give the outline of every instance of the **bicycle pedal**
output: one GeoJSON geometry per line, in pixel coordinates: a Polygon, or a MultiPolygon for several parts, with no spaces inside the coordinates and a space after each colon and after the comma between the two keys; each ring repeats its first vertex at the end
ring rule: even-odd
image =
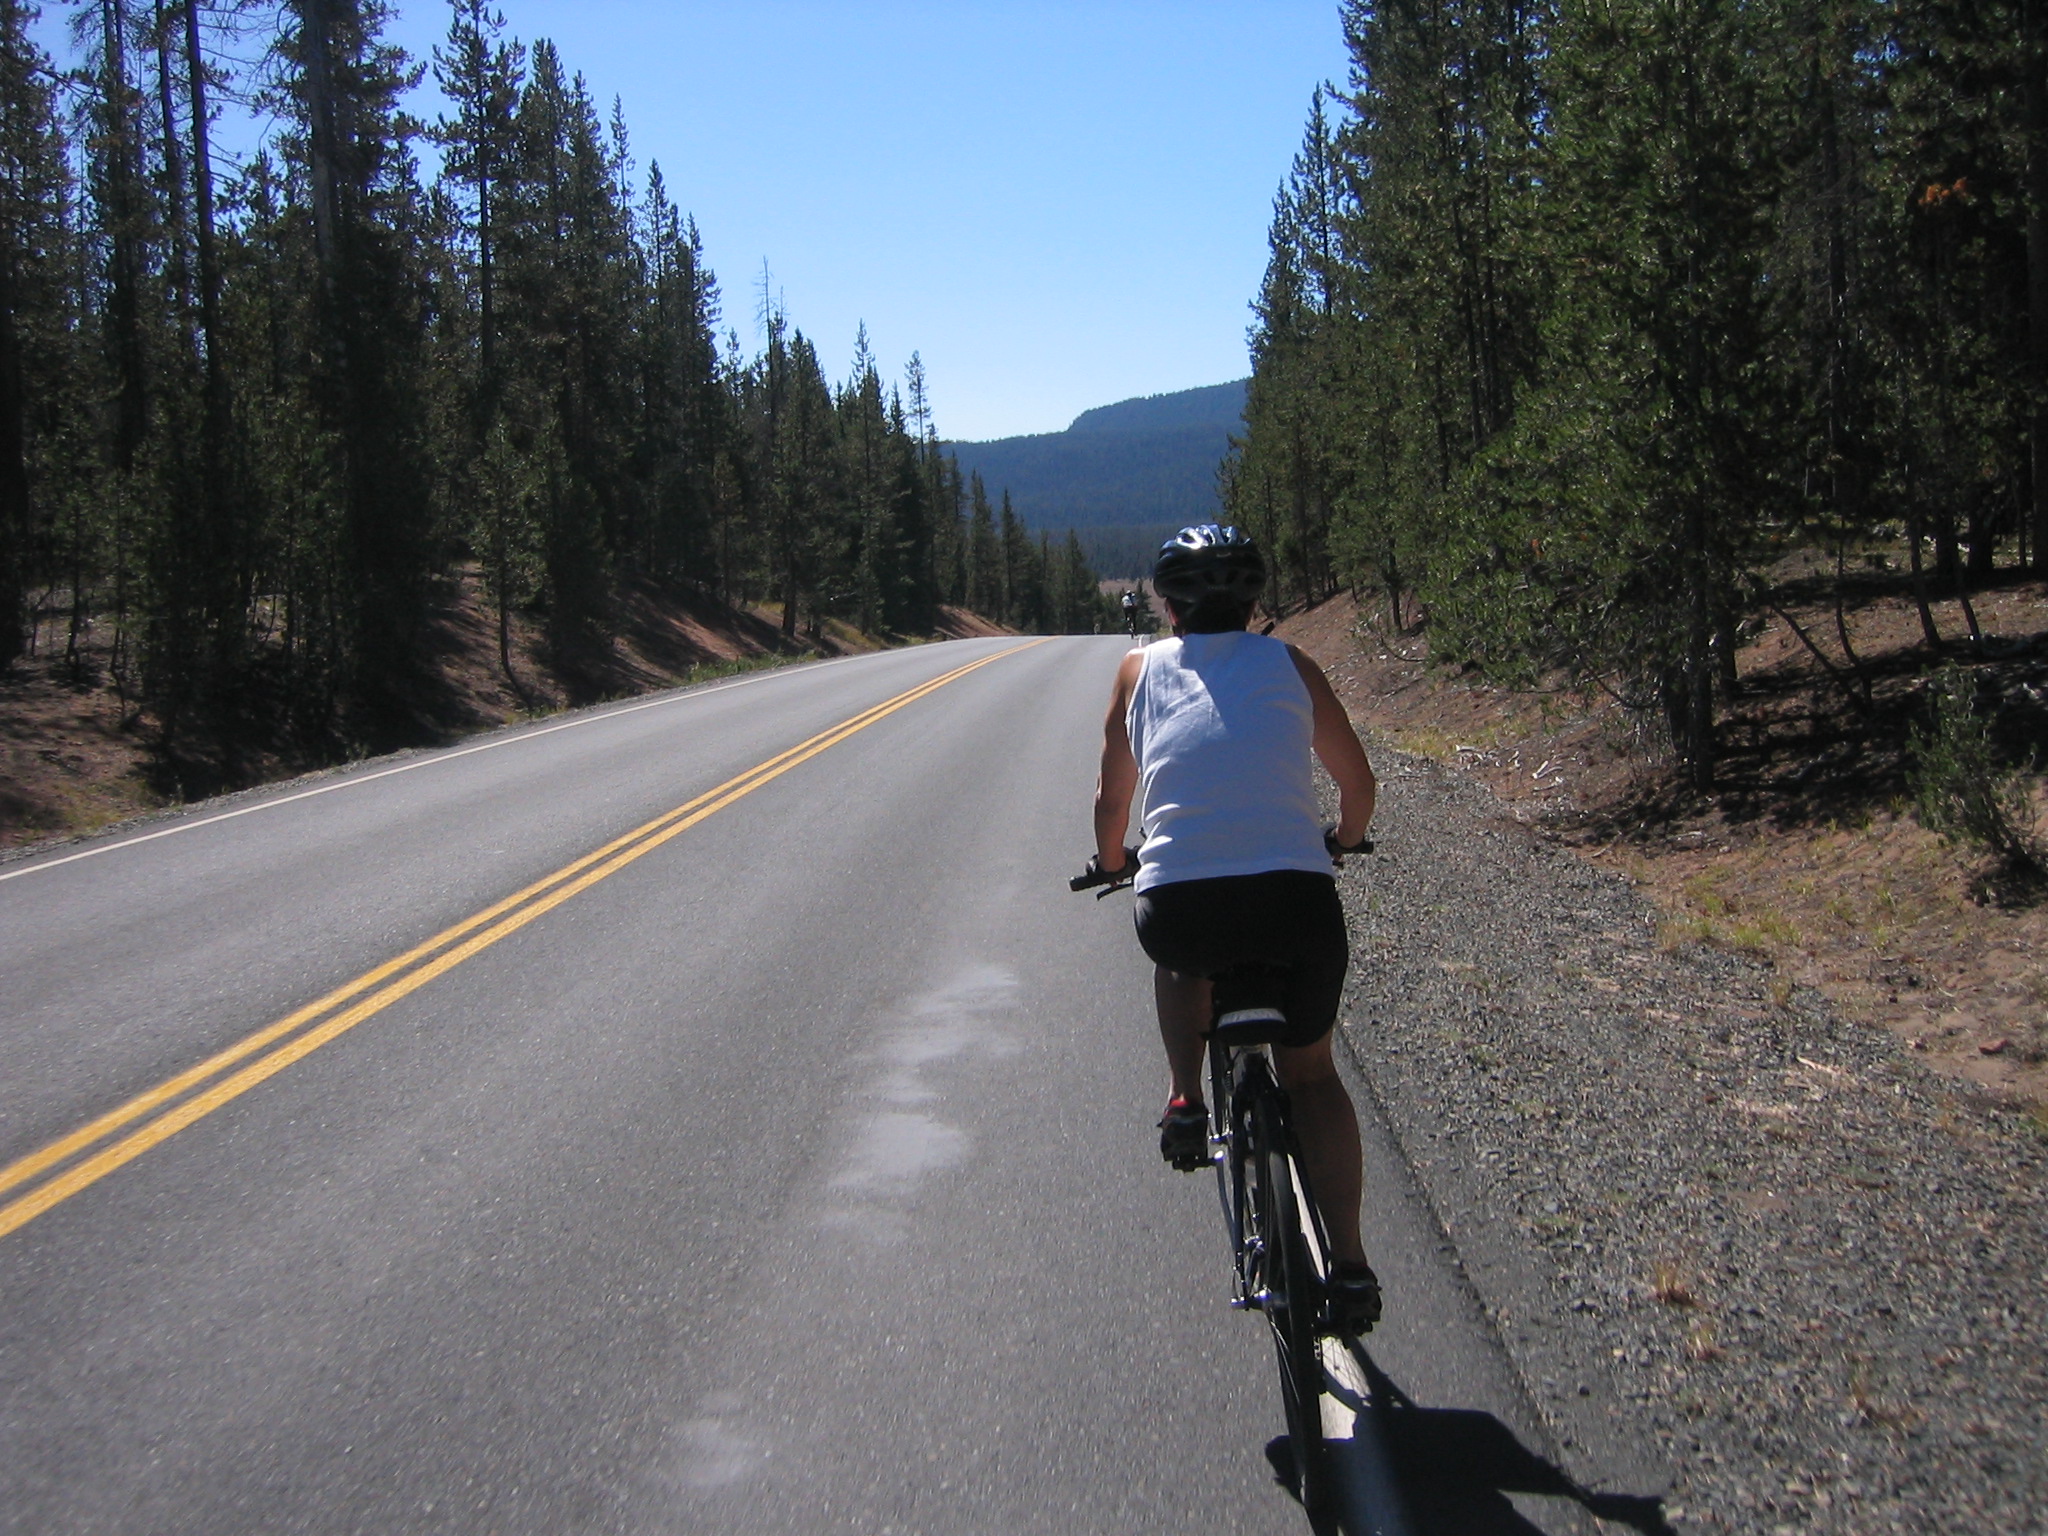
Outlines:
{"type": "Polygon", "coordinates": [[[1210,1165],[1213,1159],[1205,1110],[1192,1113],[1170,1111],[1159,1123],[1160,1135],[1159,1145],[1163,1159],[1178,1171],[1193,1172],[1210,1165]]]}
{"type": "Polygon", "coordinates": [[[1328,1288],[1317,1321],[1317,1333],[1339,1338],[1354,1338],[1372,1332],[1382,1314],[1382,1293],[1376,1277],[1368,1273],[1367,1283],[1354,1286],[1335,1285],[1328,1288]]]}

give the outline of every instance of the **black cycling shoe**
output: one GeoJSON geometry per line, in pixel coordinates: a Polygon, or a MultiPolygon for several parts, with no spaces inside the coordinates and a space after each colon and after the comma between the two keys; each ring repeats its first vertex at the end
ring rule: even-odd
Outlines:
{"type": "Polygon", "coordinates": [[[1325,1325],[1328,1331],[1340,1337],[1351,1338],[1370,1332],[1381,1316],[1382,1300],[1380,1284],[1376,1275],[1369,1266],[1347,1266],[1334,1269],[1325,1282],[1325,1325]]]}
{"type": "Polygon", "coordinates": [[[1164,1160],[1180,1171],[1193,1172],[1210,1165],[1207,1109],[1198,1101],[1176,1099],[1169,1102],[1165,1114],[1159,1122],[1161,1155],[1164,1160]]]}

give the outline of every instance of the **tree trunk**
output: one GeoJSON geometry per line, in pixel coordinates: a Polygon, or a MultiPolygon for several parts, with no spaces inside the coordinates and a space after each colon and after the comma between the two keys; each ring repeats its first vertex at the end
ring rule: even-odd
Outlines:
{"type": "Polygon", "coordinates": [[[1964,615],[1973,646],[1981,649],[1983,636],[1980,625],[1971,600],[1967,583],[1959,582],[1957,588],[1957,598],[1964,615]]]}
{"type": "Polygon", "coordinates": [[[131,89],[126,73],[125,48],[127,20],[123,0],[102,0],[102,109],[107,162],[108,286],[103,317],[115,378],[114,460],[123,473],[131,469],[148,430],[148,368],[142,328],[141,274],[137,150],[134,137],[131,89]]]}
{"type": "Polygon", "coordinates": [[[1912,586],[1924,641],[1931,651],[1938,653],[1942,645],[1942,640],[1931,612],[1926,573],[1924,568],[1922,548],[1924,536],[1921,518],[1917,511],[1908,515],[1907,528],[1912,586]]]}
{"type": "Polygon", "coordinates": [[[192,196],[196,245],[200,335],[204,371],[201,435],[202,496],[208,525],[206,543],[207,624],[211,633],[218,703],[215,714],[226,761],[232,763],[238,744],[230,720],[241,691],[236,685],[253,601],[254,565],[243,532],[232,435],[230,387],[221,335],[221,276],[216,234],[206,70],[196,0],[184,0],[184,45],[191,124],[192,196]]]}
{"type": "Polygon", "coordinates": [[[173,64],[172,21],[163,0],[156,0],[154,34],[158,68],[157,77],[164,161],[164,205],[167,240],[166,265],[173,303],[181,330],[186,326],[191,301],[187,256],[187,232],[185,224],[185,173],[182,148],[177,130],[173,64]]]}
{"type": "Polygon", "coordinates": [[[185,0],[185,47],[192,121],[193,199],[196,224],[200,312],[206,370],[209,413],[225,387],[226,379],[219,353],[219,315],[221,282],[216,243],[214,195],[210,151],[210,129],[206,93],[206,81],[196,0],[185,0]]]}
{"type": "Polygon", "coordinates": [[[298,0],[301,24],[301,48],[309,127],[308,157],[316,258],[324,285],[332,290],[337,256],[336,155],[338,150],[331,60],[332,0],[298,0]]]}
{"type": "Polygon", "coordinates": [[[81,518],[75,512],[70,519],[69,575],[70,597],[65,656],[65,670],[74,687],[86,681],[87,670],[82,650],[90,623],[85,564],[85,541],[81,518]]]}
{"type": "Polygon", "coordinates": [[[513,670],[510,651],[510,628],[511,584],[507,521],[509,509],[501,505],[492,511],[492,547],[493,585],[495,589],[498,651],[502,670],[508,682],[523,698],[525,693],[513,670]]]}
{"type": "Polygon", "coordinates": [[[793,641],[796,633],[798,598],[798,585],[796,564],[793,549],[786,557],[783,575],[783,609],[781,617],[781,633],[785,641],[793,641]]]}
{"type": "Polygon", "coordinates": [[[2032,400],[2029,488],[2032,567],[2037,573],[2048,574],[2048,0],[2022,0],[2022,96],[2026,141],[2025,169],[2027,190],[2026,246],[2032,400]]]}
{"type": "Polygon", "coordinates": [[[1930,519],[1929,539],[1933,547],[1935,580],[1939,583],[1952,586],[1958,582],[1960,569],[1959,546],[1952,516],[1938,513],[1930,519]]]}
{"type": "Polygon", "coordinates": [[[1864,706],[1867,710],[1873,702],[1871,684],[1852,642],[1846,618],[1845,590],[1846,540],[1845,534],[1836,546],[1837,564],[1834,588],[1834,617],[1838,640],[1864,706]]]}
{"type": "Polygon", "coordinates": [[[24,653],[26,616],[25,593],[29,577],[27,544],[31,520],[27,463],[26,394],[23,381],[23,363],[16,325],[17,291],[13,229],[0,228],[0,295],[0,668],[5,668],[24,653]]]}
{"type": "Polygon", "coordinates": [[[1685,648],[1683,748],[1688,767],[1688,780],[1695,789],[1706,790],[1713,786],[1715,773],[1713,624],[1707,548],[1707,512],[1696,496],[1689,499],[1685,515],[1685,575],[1687,590],[1687,635],[1685,648]]]}
{"type": "Polygon", "coordinates": [[[1314,602],[1310,568],[1308,494],[1306,483],[1308,453],[1298,424],[1294,433],[1293,472],[1290,477],[1290,489],[1301,597],[1304,607],[1314,602]]]}
{"type": "Polygon", "coordinates": [[[479,204],[479,345],[486,426],[495,414],[497,393],[496,378],[494,274],[494,235],[491,204],[492,182],[488,174],[480,169],[477,180],[479,204]]]}

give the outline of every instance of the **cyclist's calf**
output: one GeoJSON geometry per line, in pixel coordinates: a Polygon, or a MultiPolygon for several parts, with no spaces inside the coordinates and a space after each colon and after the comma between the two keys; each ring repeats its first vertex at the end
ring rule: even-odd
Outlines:
{"type": "Polygon", "coordinates": [[[1303,1171],[1327,1229],[1337,1264],[1365,1264],[1360,1227],[1360,1213],[1363,1191],[1362,1147],[1354,1107],[1332,1055],[1332,1034],[1326,1033],[1319,1041],[1304,1047],[1273,1046],[1272,1051],[1278,1080],[1288,1094],[1303,1171]]]}

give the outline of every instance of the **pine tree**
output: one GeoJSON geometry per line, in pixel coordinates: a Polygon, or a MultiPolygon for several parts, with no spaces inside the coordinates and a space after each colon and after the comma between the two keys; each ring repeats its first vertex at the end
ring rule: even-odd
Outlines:
{"type": "Polygon", "coordinates": [[[864,323],[857,333],[852,376],[837,397],[845,459],[842,483],[850,495],[845,532],[852,550],[850,579],[853,609],[861,630],[878,631],[894,616],[901,605],[890,601],[897,576],[893,506],[896,488],[889,430],[878,372],[864,323]]]}
{"type": "Polygon", "coordinates": [[[1096,620],[1101,598],[1095,573],[1091,568],[1077,534],[1069,529],[1064,550],[1066,608],[1060,615],[1059,626],[1063,632],[1085,634],[1097,632],[1096,620]]]}
{"type": "Polygon", "coordinates": [[[406,728],[404,697],[419,663],[418,637],[434,568],[435,522],[426,440],[422,207],[399,101],[418,73],[380,34],[387,9],[375,0],[293,0],[298,23],[285,48],[293,70],[285,92],[302,130],[291,148],[302,156],[310,195],[315,282],[312,312],[313,396],[325,434],[322,495],[332,495],[339,506],[348,681],[362,731],[372,740],[394,740],[406,728]]]}
{"type": "Polygon", "coordinates": [[[971,471],[968,488],[969,523],[965,547],[966,605],[974,611],[1000,620],[1004,611],[1003,551],[996,534],[994,514],[978,471],[971,471]]]}
{"type": "Polygon", "coordinates": [[[1897,8],[1881,44],[1888,110],[1883,141],[1892,174],[1912,195],[1894,202],[1899,271],[1907,280],[1886,309],[1898,483],[1916,552],[1923,532],[1932,541],[1939,579],[1980,581],[1990,574],[2000,541],[2032,532],[2036,501],[2031,441],[2038,421],[2036,324],[2048,303],[2048,225],[2043,225],[2048,159],[2040,115],[2042,17],[2021,0],[1975,6],[1919,4],[1897,8]]]}
{"type": "MultiPolygon", "coordinates": [[[[448,37],[433,59],[453,108],[434,130],[445,152],[437,184],[419,185],[400,99],[422,73],[383,39],[384,0],[292,0],[257,94],[285,131],[216,187],[215,106],[253,85],[228,46],[255,0],[82,0],[81,143],[67,147],[56,121],[56,77],[28,40],[26,7],[0,0],[0,660],[32,643],[27,593],[69,591],[68,654],[84,669],[111,590],[116,683],[155,714],[162,763],[189,790],[238,780],[258,750],[315,759],[412,735],[425,615],[454,589],[445,578],[471,557],[497,613],[499,663],[511,676],[514,615],[543,606],[558,664],[599,659],[622,591],[712,586],[727,600],[779,597],[788,636],[844,614],[880,631],[916,633],[975,580],[1002,582],[1004,560],[984,494],[978,555],[957,467],[937,446],[921,363],[913,359],[907,394],[884,390],[863,334],[853,375],[835,398],[811,344],[770,305],[765,352],[751,361],[719,333],[719,295],[697,232],[652,167],[639,203],[622,104],[606,124],[548,43],[526,55],[485,0],[451,0],[448,37]],[[128,661],[132,614],[142,664],[128,661]]],[[[1045,612],[1013,550],[1012,600],[1045,612]]]]}
{"type": "Polygon", "coordinates": [[[531,72],[517,112],[518,171],[504,199],[505,365],[521,386],[515,441],[535,457],[543,496],[542,538],[549,631],[558,661],[574,670],[603,647],[616,562],[639,553],[640,510],[626,471],[631,431],[639,416],[634,374],[634,309],[642,289],[628,211],[620,202],[614,160],[582,80],[565,80],[557,50],[544,39],[531,50],[531,72]]]}
{"type": "Polygon", "coordinates": [[[25,596],[43,558],[39,536],[53,492],[51,450],[61,445],[68,423],[56,413],[75,400],[76,359],[70,353],[65,308],[71,187],[54,103],[55,76],[28,34],[29,11],[17,0],[0,0],[0,668],[10,664],[27,649],[29,617],[25,596]]]}
{"type": "Polygon", "coordinates": [[[474,278],[477,309],[475,407],[478,432],[487,433],[496,415],[498,380],[497,339],[497,271],[499,248],[499,211],[516,148],[514,115],[523,85],[524,47],[516,40],[503,39],[504,17],[481,0],[450,0],[451,20],[446,44],[434,52],[434,73],[441,90],[457,108],[454,118],[441,118],[433,134],[445,151],[444,176],[465,189],[468,215],[465,233],[474,255],[474,278]]]}
{"type": "Polygon", "coordinates": [[[2027,507],[2033,571],[2048,575],[2048,0],[2020,0],[2016,54],[2020,80],[2019,100],[2024,144],[2027,343],[2027,381],[2030,391],[2027,507]]]}
{"type": "Polygon", "coordinates": [[[1003,491],[997,527],[1001,576],[1000,616],[1004,622],[1020,629],[1034,626],[1038,616],[1042,575],[1037,566],[1035,548],[1024,525],[1013,509],[1008,488],[1003,491]]]}
{"type": "Polygon", "coordinates": [[[716,334],[719,306],[716,281],[704,263],[697,227],[670,204],[658,165],[651,170],[643,220],[647,232],[648,308],[642,331],[642,434],[634,455],[649,513],[642,564],[670,584],[696,576],[728,594],[732,583],[731,519],[736,513],[727,458],[734,451],[732,406],[721,376],[716,334]]]}
{"type": "Polygon", "coordinates": [[[498,352],[498,278],[503,200],[517,150],[514,117],[523,83],[524,46],[503,37],[504,17],[480,0],[451,0],[447,41],[432,56],[436,81],[457,112],[440,120],[433,135],[444,151],[444,181],[462,189],[460,238],[474,295],[474,355],[461,370],[468,440],[455,455],[457,483],[472,546],[482,558],[483,585],[494,607],[500,669],[512,682],[511,612],[530,595],[536,495],[528,467],[501,418],[503,385],[498,352]]]}

